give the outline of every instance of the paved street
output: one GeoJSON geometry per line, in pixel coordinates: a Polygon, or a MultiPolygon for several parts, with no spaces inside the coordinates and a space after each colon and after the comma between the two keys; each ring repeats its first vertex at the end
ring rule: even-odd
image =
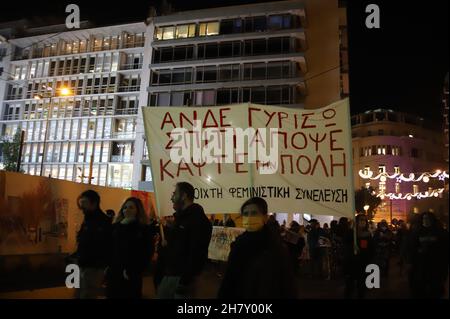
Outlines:
{"type": "MultiPolygon", "coordinates": [[[[296,278],[298,283],[300,299],[333,299],[342,298],[344,293],[344,284],[343,280],[318,280],[312,279],[302,274],[296,278]]],[[[373,289],[367,293],[367,299],[402,299],[409,298],[408,285],[407,279],[405,275],[400,275],[398,269],[392,260],[392,270],[388,278],[381,278],[381,289],[373,289]]],[[[53,287],[49,288],[30,290],[23,290],[14,292],[0,293],[0,298],[35,299],[70,299],[74,297],[74,290],[68,289],[64,287],[53,287]]],[[[220,285],[221,279],[217,274],[216,268],[211,264],[202,277],[202,286],[204,289],[201,294],[206,298],[214,298],[220,285]]],[[[144,298],[155,298],[155,293],[152,276],[148,276],[144,278],[144,298]]],[[[448,290],[445,298],[448,298],[448,290]]]]}

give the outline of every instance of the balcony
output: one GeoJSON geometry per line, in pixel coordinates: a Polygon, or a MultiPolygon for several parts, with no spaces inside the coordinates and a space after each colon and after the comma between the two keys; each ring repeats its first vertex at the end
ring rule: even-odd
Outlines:
{"type": "Polygon", "coordinates": [[[131,108],[129,109],[116,109],[115,114],[116,115],[136,115],[138,112],[138,108],[131,108]]]}
{"type": "Polygon", "coordinates": [[[111,132],[109,136],[109,138],[116,139],[135,139],[136,135],[136,133],[134,132],[111,132]]]}
{"type": "Polygon", "coordinates": [[[23,99],[23,95],[21,94],[16,94],[14,95],[7,95],[5,100],[16,100],[23,99]]]}
{"type": "Polygon", "coordinates": [[[125,64],[120,66],[120,70],[137,70],[142,69],[142,63],[133,63],[131,64],[125,64]]]}
{"type": "Polygon", "coordinates": [[[136,92],[140,90],[140,85],[136,85],[134,86],[119,86],[118,88],[118,92],[136,92]]]}
{"type": "Polygon", "coordinates": [[[12,114],[10,115],[4,115],[3,118],[4,121],[19,120],[20,118],[19,114],[12,114]]]}
{"type": "Polygon", "coordinates": [[[133,162],[133,156],[129,156],[115,155],[111,155],[111,162],[120,163],[118,162],[125,163],[129,163],[133,162]]]}
{"type": "Polygon", "coordinates": [[[140,41],[135,41],[134,43],[132,42],[126,42],[123,44],[123,48],[131,48],[140,47],[144,47],[144,40],[140,41]]]}

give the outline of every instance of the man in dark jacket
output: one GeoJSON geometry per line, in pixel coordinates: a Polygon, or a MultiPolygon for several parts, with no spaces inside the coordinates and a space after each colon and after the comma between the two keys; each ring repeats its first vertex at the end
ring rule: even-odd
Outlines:
{"type": "Polygon", "coordinates": [[[193,202],[194,198],[194,187],[190,184],[185,182],[181,182],[176,185],[172,198],[173,206],[176,212],[174,214],[175,221],[170,233],[167,237],[167,241],[164,276],[158,288],[157,296],[161,299],[186,298],[196,298],[198,295],[197,285],[199,276],[207,261],[208,255],[208,248],[212,233],[212,226],[200,205],[193,202]]]}
{"type": "Polygon", "coordinates": [[[104,272],[109,262],[111,254],[110,246],[112,238],[110,218],[104,214],[100,207],[100,198],[97,192],[89,190],[82,193],[78,199],[78,205],[84,215],[84,220],[77,235],[77,250],[73,255],[80,269],[80,281],[79,298],[84,299],[96,298],[104,295],[102,287],[104,276],[104,272]]]}

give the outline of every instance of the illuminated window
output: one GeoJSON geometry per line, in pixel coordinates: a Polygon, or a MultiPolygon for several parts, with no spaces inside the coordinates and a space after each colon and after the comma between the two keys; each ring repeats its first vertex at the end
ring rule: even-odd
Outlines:
{"type": "Polygon", "coordinates": [[[377,146],[377,155],[386,155],[386,147],[384,146],[377,146]]]}
{"type": "Polygon", "coordinates": [[[363,149],[363,153],[365,157],[370,156],[370,148],[366,147],[363,149]]]}
{"type": "Polygon", "coordinates": [[[413,210],[414,213],[419,213],[419,211],[418,207],[414,207],[413,210]]]}
{"type": "Polygon", "coordinates": [[[185,25],[177,26],[176,30],[176,34],[175,36],[177,39],[182,38],[194,37],[195,35],[195,24],[188,24],[190,25],[185,25]]]}
{"type": "Polygon", "coordinates": [[[395,183],[395,191],[396,193],[400,193],[400,183],[395,183]]]}
{"type": "Polygon", "coordinates": [[[400,156],[400,147],[394,146],[392,148],[392,155],[396,156],[400,156]]]}
{"type": "Polygon", "coordinates": [[[156,28],[155,37],[158,40],[162,40],[163,38],[163,28],[156,28]]]}
{"type": "Polygon", "coordinates": [[[187,25],[183,25],[181,26],[177,26],[176,31],[176,36],[174,36],[178,39],[179,38],[187,38],[188,34],[188,27],[187,25]]]}
{"type": "Polygon", "coordinates": [[[219,22],[210,22],[206,23],[200,23],[199,35],[201,36],[205,36],[218,35],[219,33],[219,22]]]}
{"type": "Polygon", "coordinates": [[[363,171],[366,176],[370,171],[370,167],[369,166],[365,166],[364,170],[363,171]]]}
{"type": "Polygon", "coordinates": [[[394,173],[396,174],[400,174],[400,167],[398,166],[394,166],[394,173]]]}
{"type": "Polygon", "coordinates": [[[414,184],[416,185],[413,185],[413,193],[418,193],[419,192],[419,188],[418,185],[414,184]]]}
{"type": "Polygon", "coordinates": [[[190,24],[188,28],[188,37],[195,37],[196,29],[196,25],[194,24],[190,24]]]}
{"type": "Polygon", "coordinates": [[[166,40],[173,39],[174,37],[174,29],[176,28],[172,27],[165,27],[163,30],[163,38],[161,39],[166,40]]]}

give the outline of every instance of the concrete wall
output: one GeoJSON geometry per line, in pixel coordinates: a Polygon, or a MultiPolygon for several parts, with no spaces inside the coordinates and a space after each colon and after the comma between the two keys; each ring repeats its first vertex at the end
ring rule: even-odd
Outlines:
{"type": "Polygon", "coordinates": [[[76,247],[76,233],[80,227],[83,219],[83,215],[77,206],[77,197],[84,191],[90,189],[97,191],[102,199],[100,205],[103,210],[112,209],[117,213],[123,203],[128,197],[133,196],[141,198],[147,208],[147,213],[151,214],[154,210],[152,193],[142,192],[84,184],[49,178],[10,172],[0,171],[0,255],[40,254],[61,253],[69,253],[74,251],[76,247]],[[60,221],[68,226],[62,228],[67,230],[56,233],[46,233],[48,229],[54,228],[60,221]]]}

